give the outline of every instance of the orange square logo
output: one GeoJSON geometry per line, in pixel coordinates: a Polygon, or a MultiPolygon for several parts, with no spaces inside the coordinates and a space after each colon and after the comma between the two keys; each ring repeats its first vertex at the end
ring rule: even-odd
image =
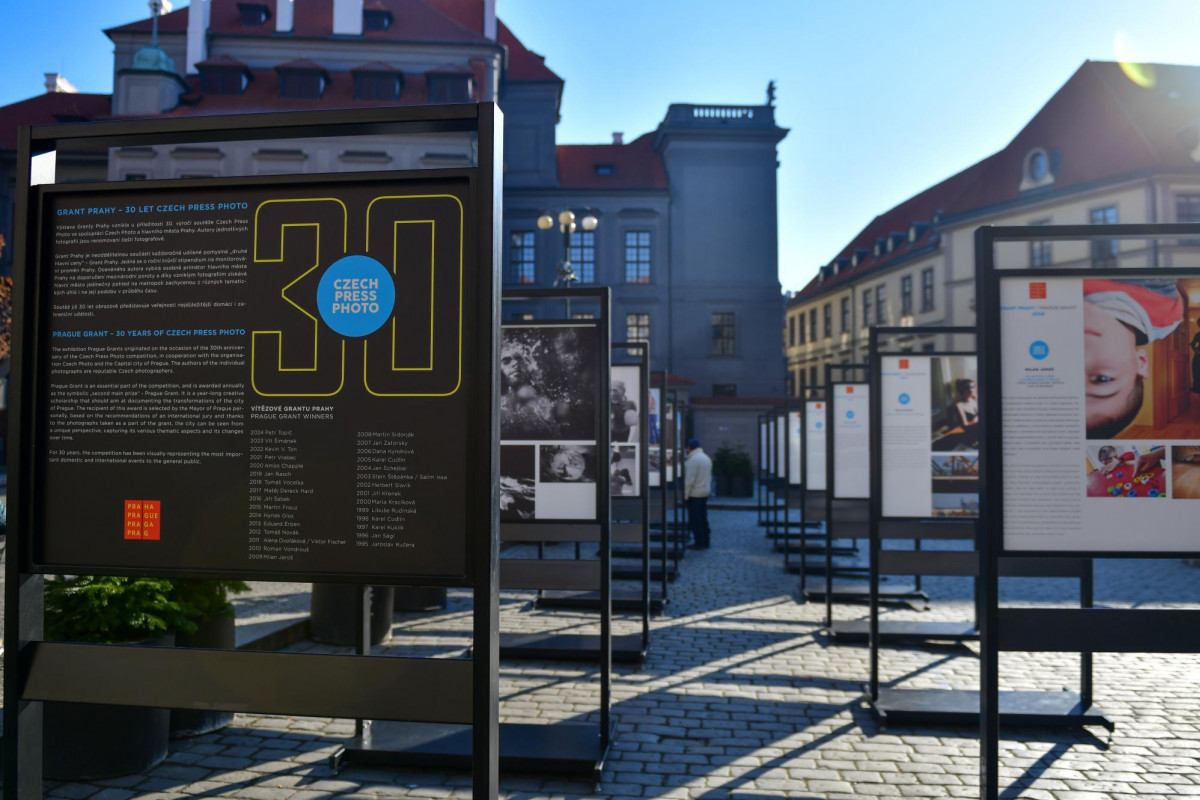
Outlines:
{"type": "Polygon", "coordinates": [[[161,533],[161,501],[155,500],[125,500],[124,537],[127,540],[159,540],[161,533]]]}
{"type": "Polygon", "coordinates": [[[910,360],[906,358],[900,358],[899,361],[899,368],[905,370],[909,369],[909,364],[910,360]]]}
{"type": "Polygon", "coordinates": [[[847,386],[846,389],[846,394],[853,394],[854,392],[854,387],[852,386],[847,386]]]}
{"type": "Polygon", "coordinates": [[[1029,299],[1046,299],[1047,295],[1047,284],[1044,282],[1030,282],[1029,287],[1029,299]]]}
{"type": "Polygon", "coordinates": [[[818,410],[822,410],[823,408],[823,404],[821,403],[816,403],[815,405],[815,409],[818,410]]]}

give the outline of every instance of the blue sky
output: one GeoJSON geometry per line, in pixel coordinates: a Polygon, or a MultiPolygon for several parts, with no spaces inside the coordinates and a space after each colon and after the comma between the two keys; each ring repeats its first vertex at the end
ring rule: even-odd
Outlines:
{"type": "MultiPolygon", "coordinates": [[[[784,290],[798,289],[875,215],[1004,146],[1084,60],[1126,60],[1200,64],[1200,3],[1193,0],[1039,0],[930,0],[926,2],[781,0],[606,0],[589,3],[548,3],[543,0],[497,0],[499,14],[529,48],[547,56],[547,64],[567,81],[558,136],[561,143],[605,142],[619,129],[630,139],[657,126],[670,102],[760,104],[769,80],[777,81],[777,122],[792,131],[781,145],[779,179],[780,275],[784,290]]],[[[111,45],[100,31],[147,15],[143,0],[0,0],[1,105],[42,92],[42,72],[61,71],[83,91],[111,92],[111,45]]]]}

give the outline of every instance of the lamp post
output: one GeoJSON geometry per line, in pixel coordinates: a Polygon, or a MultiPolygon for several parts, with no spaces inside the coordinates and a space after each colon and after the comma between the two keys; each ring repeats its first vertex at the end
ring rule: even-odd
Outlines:
{"type": "MultiPolygon", "coordinates": [[[[570,236],[579,228],[587,232],[593,231],[598,227],[599,219],[588,210],[578,222],[574,212],[569,209],[565,209],[557,215],[557,223],[563,238],[563,256],[558,265],[553,287],[563,286],[568,289],[580,279],[574,270],[570,258],[570,236]]],[[[537,218],[537,227],[541,230],[549,230],[555,225],[556,219],[546,211],[537,218]]],[[[570,301],[568,297],[567,301],[567,317],[570,318],[570,301]]]]}

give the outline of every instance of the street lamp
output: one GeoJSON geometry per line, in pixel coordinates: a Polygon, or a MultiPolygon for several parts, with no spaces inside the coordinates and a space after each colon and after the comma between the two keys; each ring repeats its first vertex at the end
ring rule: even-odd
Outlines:
{"type": "MultiPolygon", "coordinates": [[[[563,237],[563,257],[558,266],[553,286],[557,287],[561,285],[569,289],[572,284],[579,281],[579,277],[574,271],[570,258],[570,235],[580,228],[589,233],[597,228],[599,221],[597,217],[589,211],[577,222],[577,218],[574,212],[568,209],[563,209],[557,216],[557,223],[563,237]]],[[[555,224],[556,220],[549,212],[543,212],[537,220],[537,227],[541,230],[550,230],[555,224]]]]}

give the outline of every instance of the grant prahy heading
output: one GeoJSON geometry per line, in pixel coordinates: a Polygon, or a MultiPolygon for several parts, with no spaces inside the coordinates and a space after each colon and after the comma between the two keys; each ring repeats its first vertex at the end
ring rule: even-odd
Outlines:
{"type": "Polygon", "coordinates": [[[162,203],[131,206],[85,206],[57,209],[56,216],[129,215],[143,215],[167,213],[190,213],[195,212],[248,210],[248,202],[207,202],[205,203],[162,203]]]}
{"type": "Polygon", "coordinates": [[[177,329],[121,329],[117,330],[97,329],[69,330],[53,331],[50,335],[54,338],[114,338],[129,337],[133,338],[144,337],[184,337],[197,336],[206,337],[229,336],[245,336],[246,329],[234,328],[208,329],[190,328],[179,328],[177,329]]]}

